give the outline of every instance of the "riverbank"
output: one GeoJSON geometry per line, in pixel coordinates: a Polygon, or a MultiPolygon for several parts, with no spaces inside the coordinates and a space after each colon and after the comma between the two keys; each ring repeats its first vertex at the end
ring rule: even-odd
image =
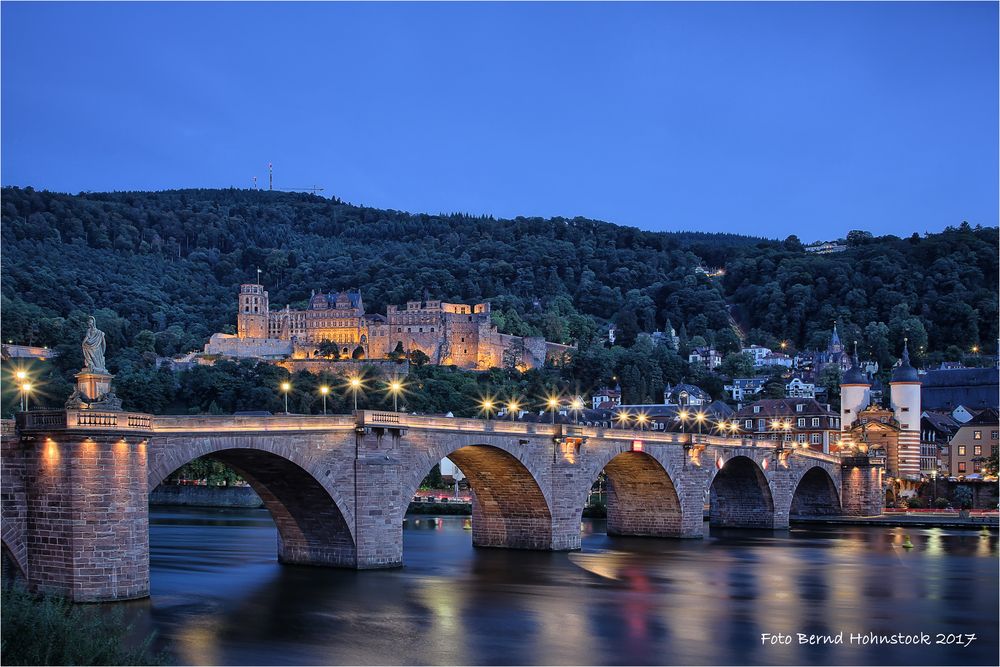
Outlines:
{"type": "Polygon", "coordinates": [[[791,524],[855,525],[893,527],[929,527],[979,529],[983,528],[998,529],[998,518],[997,514],[989,515],[975,515],[965,518],[954,515],[931,514],[927,515],[902,515],[886,514],[875,517],[817,516],[812,517],[800,516],[789,517],[791,524]]]}
{"type": "Polygon", "coordinates": [[[161,484],[154,489],[149,495],[149,505],[196,507],[255,508],[263,507],[262,501],[250,486],[232,486],[171,485],[161,484]]]}

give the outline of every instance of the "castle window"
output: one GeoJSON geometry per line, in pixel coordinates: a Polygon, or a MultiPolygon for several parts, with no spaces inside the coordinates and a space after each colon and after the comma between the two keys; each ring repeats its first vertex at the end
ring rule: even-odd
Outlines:
{"type": "Polygon", "coordinates": [[[465,338],[463,336],[461,339],[461,342],[465,342],[465,338]]]}
{"type": "Polygon", "coordinates": [[[418,332],[423,332],[423,327],[419,327],[418,332]]]}
{"type": "Polygon", "coordinates": [[[977,456],[981,456],[982,454],[982,446],[980,445],[975,445],[973,448],[973,455],[977,456]]]}
{"type": "Polygon", "coordinates": [[[398,327],[397,330],[397,332],[402,332],[402,327],[398,327]]]}
{"type": "Polygon", "coordinates": [[[976,440],[981,440],[982,438],[982,431],[976,430],[975,432],[974,430],[973,438],[976,440]]]}
{"type": "Polygon", "coordinates": [[[473,319],[471,315],[468,317],[468,321],[470,321],[470,323],[473,319]]]}

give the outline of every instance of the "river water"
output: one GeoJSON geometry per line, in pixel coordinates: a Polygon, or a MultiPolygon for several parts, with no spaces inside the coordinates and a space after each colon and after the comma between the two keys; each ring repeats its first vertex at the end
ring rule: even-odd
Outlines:
{"type": "Polygon", "coordinates": [[[848,527],[794,527],[788,531],[706,530],[705,540],[608,538],[602,521],[584,521],[583,549],[579,552],[551,553],[473,548],[462,517],[444,517],[434,526],[424,517],[409,517],[404,529],[404,568],[366,572],[280,565],[276,561],[276,530],[266,510],[154,508],[150,509],[151,599],[130,604],[140,632],[153,630],[178,664],[756,664],[998,664],[998,541],[996,532],[921,528],[848,527]],[[926,633],[933,643],[939,634],[976,634],[969,645],[879,646],[850,644],[850,633],[885,635],[926,633]],[[842,631],[844,644],[800,645],[797,633],[835,636],[842,631]],[[762,644],[761,633],[791,635],[791,644],[762,644]],[[907,534],[915,548],[902,547],[907,534]]]}

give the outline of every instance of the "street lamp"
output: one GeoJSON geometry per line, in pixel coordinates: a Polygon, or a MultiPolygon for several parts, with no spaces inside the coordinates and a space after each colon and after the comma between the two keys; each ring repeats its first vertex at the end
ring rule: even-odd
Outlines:
{"type": "Polygon", "coordinates": [[[730,429],[734,438],[738,435],[740,429],[739,424],[737,420],[733,420],[730,424],[730,429]]]}
{"type": "Polygon", "coordinates": [[[551,413],[551,421],[554,426],[556,414],[559,406],[559,401],[557,397],[549,397],[547,400],[547,406],[551,413]]]}
{"type": "Polygon", "coordinates": [[[510,416],[511,421],[514,421],[516,413],[519,411],[520,405],[516,399],[511,399],[507,405],[510,416]]]}
{"type": "Polygon", "coordinates": [[[489,420],[494,407],[494,402],[490,398],[484,399],[480,403],[480,411],[485,413],[487,422],[489,420]]]}
{"type": "Polygon", "coordinates": [[[393,398],[393,411],[398,412],[397,402],[398,400],[398,395],[403,391],[403,384],[399,379],[394,379],[388,383],[388,390],[393,398]]]}
{"type": "Polygon", "coordinates": [[[328,386],[325,385],[320,387],[320,392],[322,396],[323,408],[323,414],[326,415],[327,413],[327,396],[330,390],[328,386]]]}
{"type": "Polygon", "coordinates": [[[574,411],[575,415],[575,423],[579,425],[579,420],[580,412],[583,408],[583,400],[578,396],[573,399],[571,406],[574,411]]]}
{"type": "Polygon", "coordinates": [[[28,411],[28,397],[33,385],[29,383],[25,383],[21,385],[23,405],[23,411],[28,411]]]}
{"type": "Polygon", "coordinates": [[[689,414],[687,410],[682,410],[678,411],[677,418],[681,424],[681,434],[685,433],[686,422],[688,418],[689,414]]]}
{"type": "Polygon", "coordinates": [[[645,425],[648,420],[648,416],[644,413],[641,412],[637,414],[636,419],[641,431],[643,431],[645,425]]]}
{"type": "Polygon", "coordinates": [[[291,389],[291,383],[287,382],[282,382],[280,386],[282,391],[284,394],[285,414],[289,414],[288,405],[288,393],[291,389]]]}
{"type": "Polygon", "coordinates": [[[700,436],[702,433],[702,425],[706,418],[706,413],[700,411],[695,414],[695,420],[698,426],[698,431],[700,436]]]}
{"type": "Polygon", "coordinates": [[[358,409],[357,402],[357,398],[358,392],[361,386],[361,382],[360,377],[354,376],[349,379],[349,385],[353,393],[354,401],[354,411],[356,412],[358,409]]]}
{"type": "Polygon", "coordinates": [[[630,420],[629,412],[622,410],[617,413],[617,419],[621,425],[621,428],[624,429],[630,420]]]}

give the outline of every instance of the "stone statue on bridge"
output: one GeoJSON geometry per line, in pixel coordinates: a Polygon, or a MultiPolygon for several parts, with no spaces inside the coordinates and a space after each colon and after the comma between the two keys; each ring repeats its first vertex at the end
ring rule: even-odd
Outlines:
{"type": "Polygon", "coordinates": [[[106,349],[105,334],[96,327],[96,318],[91,315],[88,319],[88,327],[82,342],[82,348],[84,360],[84,370],[96,373],[107,373],[105,366],[105,353],[106,349]]]}
{"type": "Polygon", "coordinates": [[[96,320],[92,315],[88,320],[88,327],[82,341],[82,349],[85,367],[76,375],[77,383],[76,389],[65,404],[67,409],[84,409],[121,410],[122,405],[112,389],[111,382],[113,377],[107,370],[105,364],[106,341],[104,333],[96,327],[96,320]]]}

